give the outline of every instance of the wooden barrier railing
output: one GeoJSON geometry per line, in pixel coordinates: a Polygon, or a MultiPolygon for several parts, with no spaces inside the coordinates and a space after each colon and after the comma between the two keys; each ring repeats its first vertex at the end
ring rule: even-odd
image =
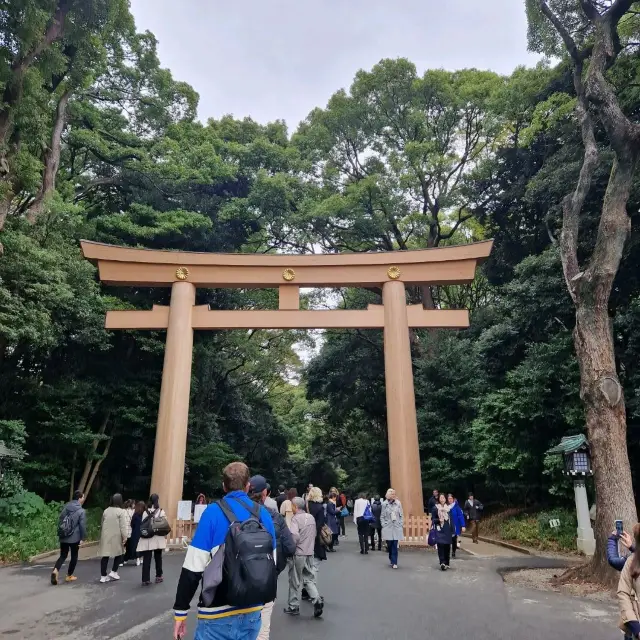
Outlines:
{"type": "Polygon", "coordinates": [[[409,516],[405,517],[404,526],[404,539],[400,544],[403,546],[427,546],[428,534],[431,527],[431,515],[420,515],[418,516],[409,516]]]}
{"type": "Polygon", "coordinates": [[[169,546],[182,546],[186,548],[193,537],[197,528],[198,524],[190,520],[175,520],[171,523],[172,529],[170,536],[169,534],[168,543],[169,546]]]}

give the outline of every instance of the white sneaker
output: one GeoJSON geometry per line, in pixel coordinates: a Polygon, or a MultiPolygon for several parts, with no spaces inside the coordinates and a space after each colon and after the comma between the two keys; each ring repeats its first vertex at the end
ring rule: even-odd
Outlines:
{"type": "Polygon", "coordinates": [[[107,576],[102,576],[100,579],[100,583],[105,583],[110,582],[110,578],[107,576]]]}
{"type": "Polygon", "coordinates": [[[136,566],[140,566],[142,563],[141,564],[141,560],[142,559],[138,558],[136,560],[136,566]]]}
{"type": "Polygon", "coordinates": [[[398,565],[392,565],[392,567],[395,571],[396,570],[398,569],[398,565]]]}
{"type": "Polygon", "coordinates": [[[112,572],[114,571],[110,572],[108,577],[111,579],[115,580],[119,580],[120,578],[119,574],[116,572],[112,572]]]}

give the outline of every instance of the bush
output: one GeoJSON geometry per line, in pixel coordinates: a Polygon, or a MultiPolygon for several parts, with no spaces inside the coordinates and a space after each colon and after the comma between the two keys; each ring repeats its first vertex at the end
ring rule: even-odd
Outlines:
{"type": "MultiPolygon", "coordinates": [[[[11,513],[10,521],[0,516],[0,562],[11,562],[25,560],[34,555],[47,551],[57,549],[59,545],[57,530],[59,515],[64,503],[51,503],[47,504],[34,494],[20,494],[23,502],[19,503],[26,511],[19,511],[18,503],[12,500],[0,500],[0,509],[4,513],[11,513]],[[8,501],[12,504],[5,505],[8,501]]],[[[99,537],[102,509],[97,509],[87,510],[87,540],[94,540],[99,537]]]]}

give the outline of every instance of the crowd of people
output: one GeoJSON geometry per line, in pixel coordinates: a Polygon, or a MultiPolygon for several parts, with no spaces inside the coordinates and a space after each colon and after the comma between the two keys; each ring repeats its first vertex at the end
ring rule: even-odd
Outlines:
{"type": "MultiPolygon", "coordinates": [[[[317,585],[320,564],[339,548],[341,535],[346,536],[345,520],[352,517],[358,533],[360,555],[386,549],[391,569],[398,569],[399,543],[403,540],[404,511],[394,489],[389,489],[384,496],[360,494],[355,501],[333,486],[327,493],[310,484],[300,498],[295,488],[280,486],[275,498],[264,476],[250,476],[248,467],[242,462],[234,462],[224,468],[222,482],[225,495],[221,500],[208,503],[201,493],[195,503],[206,505],[186,554],[177,588],[174,606],[174,639],[184,638],[188,612],[197,589],[201,585],[196,639],[237,637],[268,640],[279,574],[288,569],[288,590],[284,612],[290,616],[300,616],[302,601],[309,601],[316,619],[324,614],[324,600],[317,585]]],[[[103,514],[100,543],[100,583],[120,580],[119,568],[129,563],[142,567],[142,586],[150,586],[152,559],[155,565],[155,583],[163,582],[162,556],[171,529],[156,493],[146,503],[132,500],[124,502],[121,494],[114,494],[103,514]]],[[[462,509],[452,494],[447,495],[434,491],[428,506],[432,519],[429,541],[437,547],[441,570],[446,570],[456,553],[458,537],[470,526],[476,542],[482,505],[471,494],[462,509]]],[[[80,544],[87,538],[83,493],[77,491],[61,512],[59,522],[60,555],[51,573],[51,583],[57,585],[62,567],[70,554],[65,582],[73,582],[80,544]]]]}

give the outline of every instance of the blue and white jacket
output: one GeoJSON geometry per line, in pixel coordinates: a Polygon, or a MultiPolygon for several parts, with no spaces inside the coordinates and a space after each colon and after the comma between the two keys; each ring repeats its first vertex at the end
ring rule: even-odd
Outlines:
{"type": "MultiPolygon", "coordinates": [[[[224,544],[230,524],[218,504],[210,504],[203,513],[192,541],[188,549],[179,580],[174,607],[175,620],[186,619],[191,602],[200,583],[205,567],[216,553],[225,551],[220,547],[224,544]]],[[[203,607],[200,599],[198,609],[198,619],[213,619],[262,610],[264,603],[257,603],[252,607],[240,609],[219,601],[226,593],[224,586],[220,584],[211,607],[203,607]]],[[[248,519],[251,515],[248,509],[243,508],[237,501],[255,506],[244,491],[235,491],[227,494],[225,501],[240,522],[248,519]]],[[[274,559],[276,555],[276,537],[272,518],[265,506],[260,505],[260,520],[273,539],[274,559]]]]}

